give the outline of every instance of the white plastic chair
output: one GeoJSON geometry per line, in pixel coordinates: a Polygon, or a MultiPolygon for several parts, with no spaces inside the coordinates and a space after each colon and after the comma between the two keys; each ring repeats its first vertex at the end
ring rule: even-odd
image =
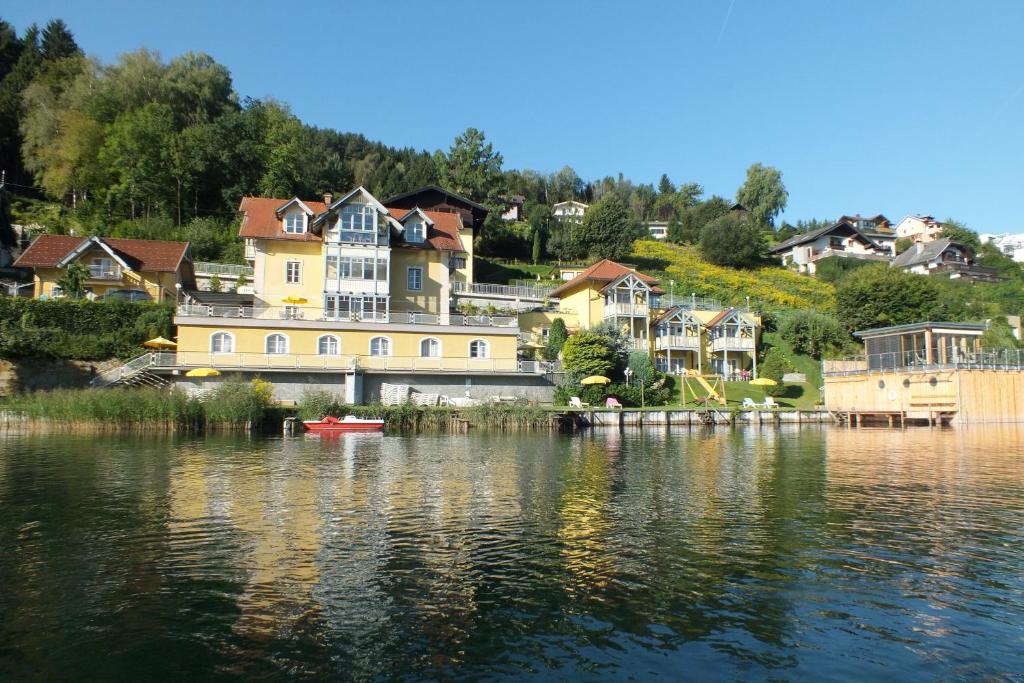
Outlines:
{"type": "Polygon", "coordinates": [[[590,403],[582,402],[580,398],[576,396],[570,398],[568,405],[572,408],[576,408],[581,409],[585,407],[590,407],[590,403]]]}

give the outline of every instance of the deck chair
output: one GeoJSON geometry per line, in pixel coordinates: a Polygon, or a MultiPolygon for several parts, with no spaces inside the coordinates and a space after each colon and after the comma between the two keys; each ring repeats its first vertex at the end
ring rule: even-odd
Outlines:
{"type": "Polygon", "coordinates": [[[764,407],[767,408],[779,408],[780,406],[774,400],[772,396],[765,396],[764,407]]]}
{"type": "Polygon", "coordinates": [[[745,409],[756,409],[762,407],[762,405],[757,403],[750,397],[745,397],[742,402],[742,407],[745,409]]]}
{"type": "Polygon", "coordinates": [[[568,405],[572,408],[577,408],[581,409],[585,407],[589,407],[591,405],[588,403],[582,402],[580,398],[576,396],[570,398],[568,405]]]}
{"type": "Polygon", "coordinates": [[[607,397],[605,402],[607,408],[616,408],[620,409],[623,407],[621,403],[616,398],[612,397],[607,397]]]}

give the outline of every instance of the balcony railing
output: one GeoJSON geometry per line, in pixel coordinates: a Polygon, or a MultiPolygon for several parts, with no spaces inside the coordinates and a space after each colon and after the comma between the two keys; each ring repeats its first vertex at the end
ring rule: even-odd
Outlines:
{"type": "Polygon", "coordinates": [[[253,267],[244,265],[201,262],[196,261],[193,265],[194,271],[197,276],[210,275],[245,276],[249,278],[253,276],[253,267]]]}
{"type": "Polygon", "coordinates": [[[90,265],[88,269],[89,271],[89,279],[94,280],[120,280],[122,277],[122,268],[118,266],[107,267],[90,265]]]}
{"type": "Polygon", "coordinates": [[[604,313],[605,317],[647,317],[649,312],[649,306],[645,303],[640,304],[634,303],[611,303],[604,306],[604,313]]]}
{"type": "Polygon", "coordinates": [[[1004,349],[977,351],[964,351],[956,347],[933,349],[930,359],[924,350],[864,355],[822,361],[824,376],[841,376],[873,372],[916,371],[942,369],[986,369],[1016,371],[1024,371],[1024,349],[1004,349]]]}
{"type": "Polygon", "coordinates": [[[711,347],[713,352],[732,351],[753,351],[755,347],[754,339],[750,337],[738,337],[722,336],[712,340],[711,347]]]}
{"type": "Polygon", "coordinates": [[[995,268],[966,264],[968,263],[951,261],[937,266],[929,271],[930,274],[949,274],[950,277],[957,278],[963,278],[988,282],[998,282],[1003,279],[995,268]]]}
{"type": "Polygon", "coordinates": [[[700,337],[695,336],[677,335],[664,335],[655,337],[655,348],[659,350],[673,349],[690,350],[696,350],[700,348],[700,337]]]}
{"type": "Polygon", "coordinates": [[[151,367],[166,369],[182,369],[198,367],[210,367],[219,369],[252,370],[317,370],[340,371],[356,370],[422,372],[513,373],[532,374],[546,374],[558,370],[554,364],[541,361],[523,361],[512,358],[459,358],[351,355],[275,354],[246,352],[228,353],[178,352],[152,354],[151,367]]]}
{"type": "Polygon", "coordinates": [[[547,288],[527,286],[513,286],[483,283],[474,283],[468,284],[458,281],[454,281],[451,288],[454,293],[463,295],[496,296],[511,298],[534,299],[540,301],[548,297],[553,288],[547,288]]]}
{"type": "MultiPolygon", "coordinates": [[[[336,316],[326,314],[321,309],[309,307],[287,306],[274,307],[220,306],[201,304],[185,304],[177,306],[177,316],[189,317],[237,318],[263,320],[294,320],[336,322],[372,322],[398,324],[444,325],[441,315],[409,311],[393,311],[389,313],[379,311],[357,312],[336,316]]],[[[518,327],[518,319],[514,316],[497,316],[450,314],[446,325],[513,328],[518,327]]]]}

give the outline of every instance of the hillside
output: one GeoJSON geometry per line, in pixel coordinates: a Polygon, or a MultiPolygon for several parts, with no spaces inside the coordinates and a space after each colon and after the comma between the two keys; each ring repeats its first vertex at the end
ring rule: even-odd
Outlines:
{"type": "Polygon", "coordinates": [[[699,247],[678,245],[654,241],[637,241],[634,246],[632,262],[642,271],[660,278],[665,289],[669,288],[670,281],[674,281],[674,292],[677,296],[693,293],[718,299],[727,304],[735,305],[744,304],[748,296],[757,307],[766,310],[787,308],[814,309],[825,312],[835,311],[835,290],[833,285],[778,267],[768,266],[750,270],[740,270],[709,264],[701,258],[699,247]]]}

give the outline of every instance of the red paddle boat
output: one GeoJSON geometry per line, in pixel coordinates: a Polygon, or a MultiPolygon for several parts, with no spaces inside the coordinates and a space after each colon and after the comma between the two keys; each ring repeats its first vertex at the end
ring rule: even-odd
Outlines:
{"type": "Polygon", "coordinates": [[[310,420],[302,421],[308,432],[315,433],[365,432],[370,431],[383,431],[384,421],[380,419],[364,419],[349,415],[342,419],[329,416],[317,421],[310,420]]]}

